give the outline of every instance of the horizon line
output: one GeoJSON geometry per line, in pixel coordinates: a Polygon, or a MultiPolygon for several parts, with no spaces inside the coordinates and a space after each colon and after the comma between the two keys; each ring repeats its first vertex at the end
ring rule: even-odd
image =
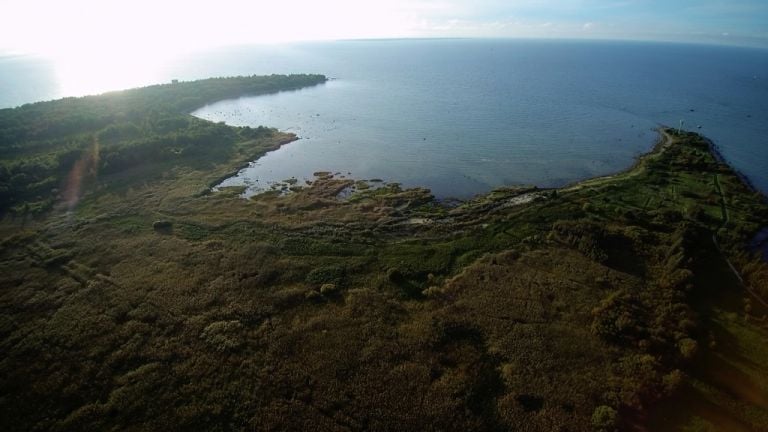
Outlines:
{"type": "MultiPolygon", "coordinates": [[[[729,40],[700,40],[632,37],[574,37],[556,36],[552,37],[532,36],[395,36],[391,37],[369,37],[351,38],[294,40],[265,42],[250,41],[227,43],[217,45],[186,48],[183,52],[191,53],[238,47],[253,46],[284,46],[301,44],[347,42],[386,42],[409,41],[463,41],[467,40],[508,41],[577,42],[632,43],[653,43],[683,45],[712,46],[768,50],[768,39],[739,37],[729,40]]],[[[0,48],[0,58],[25,57],[53,57],[51,53],[28,51],[10,48],[6,49],[0,48]]]]}

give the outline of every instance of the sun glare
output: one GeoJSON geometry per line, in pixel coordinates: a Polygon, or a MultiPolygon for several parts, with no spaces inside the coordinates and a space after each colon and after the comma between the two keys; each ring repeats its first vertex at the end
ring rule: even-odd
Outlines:
{"type": "Polygon", "coordinates": [[[54,68],[61,96],[74,95],[96,94],[112,90],[143,86],[158,82],[163,60],[162,56],[150,55],[135,56],[105,53],[101,55],[93,55],[89,54],[57,56],[53,56],[54,68]]]}
{"type": "Polygon", "coordinates": [[[311,40],[409,36],[409,28],[414,27],[415,17],[407,12],[406,2],[400,1],[368,3],[350,0],[331,0],[320,2],[298,0],[266,1],[222,0],[212,3],[137,0],[132,2],[110,2],[87,0],[56,2],[37,0],[10,1],[1,4],[5,17],[0,28],[0,41],[9,42],[14,51],[40,54],[54,61],[61,96],[99,93],[108,90],[138,86],[156,82],[163,64],[169,59],[194,51],[235,44],[267,44],[311,40]]]}
{"type": "Polygon", "coordinates": [[[417,20],[402,1],[368,3],[350,0],[331,0],[320,2],[301,0],[265,1],[226,0],[202,3],[175,1],[158,2],[145,0],[122,3],[87,0],[75,0],[64,2],[49,2],[37,0],[9,1],[2,5],[4,15],[13,19],[3,21],[4,26],[0,31],[1,39],[11,40],[16,49],[63,56],[79,53],[100,53],[117,50],[185,51],[229,44],[264,43],[350,38],[393,37],[409,36],[417,20]]]}

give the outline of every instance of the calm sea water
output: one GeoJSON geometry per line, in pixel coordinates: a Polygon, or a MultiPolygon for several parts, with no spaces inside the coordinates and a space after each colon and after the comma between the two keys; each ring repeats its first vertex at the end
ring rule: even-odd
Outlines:
{"type": "MultiPolygon", "coordinates": [[[[335,79],[324,85],[298,91],[223,101],[196,110],[195,116],[236,125],[266,125],[297,133],[302,139],[264,156],[225,184],[246,184],[254,191],[290,177],[311,179],[314,171],[340,172],[361,179],[379,178],[432,189],[437,196],[465,198],[502,185],[525,184],[555,186],[627,168],[636,156],[649,150],[658,136],[651,130],[661,124],[677,126],[682,119],[687,129],[697,130],[716,141],[728,162],[746,174],[764,193],[768,187],[768,50],[688,45],[644,43],[495,40],[404,40],[318,43],[276,47],[242,47],[197,54],[164,63],[152,77],[159,83],[174,78],[187,79],[227,75],[304,72],[323,73],[335,79]]],[[[44,61],[35,65],[18,58],[12,62],[0,58],[0,106],[58,96],[46,77],[44,61]],[[15,90],[43,82],[33,90],[5,94],[9,76],[15,90]]]]}

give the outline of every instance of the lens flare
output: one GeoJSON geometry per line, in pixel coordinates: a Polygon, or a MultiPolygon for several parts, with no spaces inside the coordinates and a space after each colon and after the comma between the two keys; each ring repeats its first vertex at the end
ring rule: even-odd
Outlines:
{"type": "Polygon", "coordinates": [[[74,164],[67,177],[66,184],[62,195],[63,201],[67,207],[68,211],[73,211],[79,201],[82,191],[82,185],[84,180],[90,177],[95,178],[97,174],[99,159],[100,147],[98,139],[94,138],[90,149],[85,152],[74,164]]]}

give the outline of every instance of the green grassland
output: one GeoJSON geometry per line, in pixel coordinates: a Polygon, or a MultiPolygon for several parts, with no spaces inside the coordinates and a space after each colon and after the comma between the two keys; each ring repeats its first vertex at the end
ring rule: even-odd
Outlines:
{"type": "Polygon", "coordinates": [[[369,185],[324,174],[291,194],[268,193],[244,200],[236,187],[210,193],[210,186],[253,158],[295,138],[268,128],[248,129],[208,123],[184,114],[200,104],[243,93],[261,93],[321,83],[325,77],[309,75],[182,83],[0,111],[0,154],[5,171],[0,230],[0,422],[3,430],[428,430],[455,431],[768,430],[768,310],[761,302],[768,297],[768,267],[744,247],[768,221],[768,204],[714,155],[710,142],[695,134],[662,129],[658,146],[625,172],[559,189],[503,188],[451,208],[436,202],[427,190],[369,185]],[[66,192],[73,167],[85,166],[76,196],[66,192]],[[83,122],[70,127],[68,104],[77,104],[83,122]],[[141,136],[107,131],[129,129],[134,123],[141,136]]]}

